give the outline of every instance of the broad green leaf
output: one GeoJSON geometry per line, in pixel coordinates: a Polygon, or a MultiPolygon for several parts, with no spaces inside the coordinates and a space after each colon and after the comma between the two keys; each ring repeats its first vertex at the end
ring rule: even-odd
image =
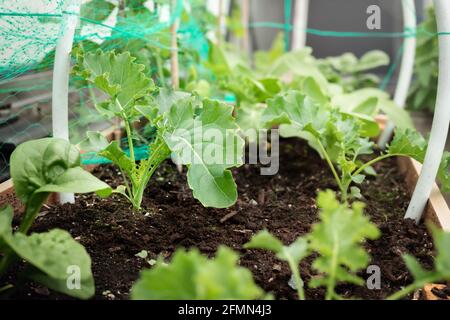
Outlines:
{"type": "Polygon", "coordinates": [[[303,92],[317,102],[321,104],[324,104],[329,103],[329,98],[322,90],[320,86],[312,77],[309,77],[304,80],[303,85],[303,92]]]}
{"type": "Polygon", "coordinates": [[[354,274],[368,265],[369,260],[369,256],[362,246],[363,242],[367,239],[376,239],[380,233],[376,226],[370,222],[368,218],[363,215],[364,204],[359,202],[354,202],[351,208],[341,204],[336,200],[335,195],[332,191],[319,192],[317,203],[320,210],[320,222],[313,225],[312,231],[308,237],[310,241],[310,245],[311,249],[317,252],[319,256],[313,261],[313,268],[322,273],[309,284],[314,287],[325,285],[334,292],[334,287],[340,282],[349,282],[361,285],[364,281],[354,274]]]}
{"type": "Polygon", "coordinates": [[[262,104],[257,104],[241,103],[239,108],[235,109],[236,111],[236,121],[242,132],[250,142],[254,142],[256,140],[256,136],[251,136],[258,131],[261,127],[261,121],[262,115],[265,109],[266,109],[266,105],[262,104]]]}
{"type": "MultiPolygon", "coordinates": [[[[66,231],[55,229],[49,232],[28,236],[21,233],[12,234],[12,225],[13,213],[12,208],[10,206],[0,209],[0,246],[2,249],[6,246],[34,267],[31,268],[27,267],[25,275],[30,278],[45,285],[50,288],[74,297],[85,299],[89,298],[93,295],[95,290],[93,277],[92,275],[90,258],[83,246],[76,242],[66,231]],[[79,276],[80,286],[69,286],[67,285],[71,270],[75,270],[79,276]]],[[[72,284],[78,284],[75,282],[69,281],[72,284]]]]}
{"type": "Polygon", "coordinates": [[[277,257],[282,260],[286,261],[291,260],[296,264],[297,264],[304,258],[309,255],[308,244],[308,240],[300,237],[297,239],[292,243],[288,246],[285,246],[281,252],[277,254],[277,257]]]}
{"type": "Polygon", "coordinates": [[[14,212],[13,214],[13,208],[9,205],[4,207],[0,208],[0,239],[4,237],[6,237],[12,234],[12,224],[14,212]]]}
{"type": "Polygon", "coordinates": [[[142,271],[139,280],[132,286],[131,297],[134,300],[186,300],[195,299],[197,295],[197,290],[195,280],[195,275],[199,273],[199,268],[207,262],[207,259],[196,250],[187,252],[182,249],[178,249],[174,254],[170,264],[165,264],[162,260],[158,260],[157,264],[153,268],[142,271]]]}
{"type": "Polygon", "coordinates": [[[47,184],[36,190],[36,193],[44,193],[55,192],[70,193],[76,191],[76,193],[89,193],[95,191],[98,195],[102,197],[108,197],[111,193],[111,189],[107,184],[103,185],[103,189],[99,189],[99,182],[88,172],[80,167],[76,167],[68,169],[54,180],[53,183],[47,184]]]}
{"type": "MultiPolygon", "coordinates": [[[[332,99],[332,104],[337,106],[342,112],[351,114],[370,124],[378,126],[373,117],[379,114],[380,111],[386,114],[389,120],[399,128],[414,128],[410,114],[405,110],[399,107],[390,99],[388,94],[378,89],[370,88],[365,88],[350,93],[335,95],[332,99]]],[[[379,132],[374,135],[367,135],[370,137],[377,136],[379,132]]],[[[370,130],[376,130],[375,126],[370,130]]]]}
{"type": "MultiPolygon", "coordinates": [[[[112,12],[115,7],[115,5],[108,1],[104,0],[92,0],[83,4],[81,7],[80,12],[80,16],[82,18],[99,22],[104,22],[112,12]]],[[[82,19],[83,23],[86,23],[83,21],[82,19]]]]}
{"type": "Polygon", "coordinates": [[[87,132],[86,133],[86,138],[80,142],[78,146],[79,146],[80,150],[87,152],[99,152],[103,150],[107,147],[109,143],[107,139],[102,134],[98,132],[89,131],[87,132]]]}
{"type": "Polygon", "coordinates": [[[131,297],[135,300],[226,300],[230,299],[237,300],[241,299],[243,300],[263,298],[265,293],[254,283],[250,271],[237,265],[238,257],[236,253],[229,249],[224,247],[220,247],[215,258],[211,261],[202,255],[195,249],[188,252],[181,249],[177,250],[173,256],[172,260],[169,264],[165,264],[160,260],[152,269],[143,271],[140,278],[135,284],[132,289],[131,297]]]}
{"type": "Polygon", "coordinates": [[[245,247],[243,248],[252,249],[265,249],[273,252],[277,254],[281,252],[283,249],[283,243],[274,236],[269,232],[267,230],[263,230],[252,236],[251,240],[243,246],[245,247]]]}
{"type": "MultiPolygon", "coordinates": [[[[68,279],[62,279],[54,278],[49,276],[45,273],[36,268],[28,268],[26,271],[26,276],[34,281],[42,284],[49,288],[58,292],[63,293],[70,296],[81,299],[88,299],[92,297],[95,293],[95,289],[94,278],[92,277],[81,278],[79,284],[74,282],[79,280],[74,280],[73,282],[69,280],[70,286],[68,286],[68,279]]],[[[78,269],[71,269],[69,266],[67,277],[71,276],[70,275],[70,271],[73,270],[78,273],[78,269]]]]}
{"type": "MultiPolygon", "coordinates": [[[[398,129],[395,133],[394,137],[388,149],[388,153],[398,155],[407,156],[412,158],[421,163],[423,163],[428,145],[427,141],[423,138],[421,134],[414,130],[410,129],[402,130],[398,129]]],[[[450,192],[450,175],[449,171],[450,165],[450,153],[445,152],[441,161],[437,176],[438,179],[441,184],[442,191],[446,192],[450,192]]]]}
{"type": "Polygon", "coordinates": [[[237,199],[236,185],[231,174],[230,168],[242,165],[243,140],[238,134],[238,128],[232,116],[232,106],[220,102],[207,99],[203,101],[200,114],[196,115],[192,99],[186,99],[172,106],[168,115],[169,128],[165,131],[163,137],[167,145],[176,156],[179,162],[188,166],[188,184],[193,191],[193,195],[205,206],[209,206],[221,208],[233,205],[237,199]]]}
{"type": "Polygon", "coordinates": [[[330,57],[326,58],[326,60],[332,67],[338,71],[345,73],[350,73],[355,71],[355,68],[358,63],[358,58],[352,53],[345,53],[340,56],[334,57],[330,57]]]}
{"type": "Polygon", "coordinates": [[[203,97],[207,98],[211,96],[211,93],[212,89],[210,84],[208,81],[201,79],[201,80],[189,82],[186,86],[186,91],[191,92],[197,94],[201,97],[203,97]]]}
{"type": "Polygon", "coordinates": [[[189,97],[190,95],[189,93],[180,91],[174,91],[170,89],[167,89],[164,88],[160,89],[159,94],[156,96],[155,101],[159,108],[159,112],[162,114],[170,111],[170,108],[176,103],[181,100],[189,97]]]}
{"type": "Polygon", "coordinates": [[[354,113],[358,113],[368,115],[373,115],[377,113],[378,98],[374,97],[372,97],[364,101],[354,109],[353,110],[354,113]]]}
{"type": "Polygon", "coordinates": [[[124,171],[130,175],[132,174],[134,166],[134,164],[130,159],[120,147],[118,142],[116,141],[112,141],[103,151],[99,152],[99,155],[104,157],[110,160],[124,171]]]}
{"type": "Polygon", "coordinates": [[[406,155],[420,162],[424,161],[427,145],[426,141],[421,134],[414,130],[406,129],[408,130],[396,130],[394,137],[389,146],[388,152],[392,154],[406,155]]]}
{"type": "Polygon", "coordinates": [[[327,88],[328,82],[318,67],[315,59],[311,54],[311,48],[305,48],[305,49],[289,52],[283,55],[276,60],[271,66],[269,70],[267,75],[275,77],[283,78],[283,76],[290,75],[294,77],[299,77],[304,78],[311,77],[323,88],[327,88]]]}
{"type": "Polygon", "coordinates": [[[25,142],[17,147],[11,156],[11,176],[13,180],[17,196],[26,204],[36,193],[62,192],[85,193],[94,192],[98,192],[104,195],[110,193],[110,187],[80,167],[80,157],[78,149],[63,139],[49,138],[42,139],[25,142]]]}
{"type": "Polygon", "coordinates": [[[284,37],[285,37],[283,32],[279,32],[276,37],[272,44],[271,50],[265,51],[258,51],[254,53],[255,66],[258,71],[266,73],[273,63],[285,53],[285,44],[284,37]]]}
{"type": "Polygon", "coordinates": [[[144,74],[144,65],[135,63],[135,58],[131,56],[129,52],[117,54],[113,51],[105,53],[99,50],[94,53],[90,53],[78,54],[78,63],[74,68],[74,72],[96,86],[99,89],[108,95],[109,99],[102,103],[99,110],[106,116],[113,115],[128,119],[134,117],[137,113],[134,109],[135,105],[138,105],[140,100],[144,98],[154,91],[155,87],[153,81],[144,74]]]}
{"type": "Polygon", "coordinates": [[[330,112],[326,106],[319,104],[309,97],[297,91],[288,91],[287,93],[281,94],[272,99],[269,99],[267,103],[268,105],[264,111],[262,117],[262,122],[264,127],[270,128],[276,125],[282,125],[287,124],[293,126],[300,132],[308,125],[315,130],[318,134],[324,130],[327,122],[330,117],[330,112]]]}
{"type": "Polygon", "coordinates": [[[370,104],[371,108],[361,108],[368,101],[374,102],[369,99],[377,99],[377,103],[378,102],[389,99],[389,95],[385,92],[377,89],[371,88],[367,88],[363,89],[357,90],[350,93],[345,93],[333,96],[332,100],[332,104],[338,107],[341,111],[348,112],[360,113],[364,114],[368,116],[374,116],[378,113],[379,109],[379,103],[374,107],[370,104]]]}
{"type": "Polygon", "coordinates": [[[395,102],[391,100],[386,99],[384,100],[380,100],[378,105],[380,110],[385,114],[386,114],[388,118],[397,128],[402,129],[414,128],[413,121],[408,111],[404,109],[399,107],[395,102]]]}
{"type": "Polygon", "coordinates": [[[282,242],[269,232],[267,230],[263,230],[254,235],[249,242],[244,245],[244,248],[251,249],[263,249],[271,251],[275,253],[278,259],[283,261],[290,262],[295,266],[299,264],[301,260],[309,255],[308,243],[307,239],[300,237],[288,246],[284,246],[282,242]]]}
{"type": "Polygon", "coordinates": [[[58,229],[54,229],[44,233],[34,233],[29,236],[18,232],[14,234],[2,235],[4,241],[16,254],[39,270],[44,274],[33,272],[31,277],[54,289],[79,298],[88,298],[92,296],[95,291],[91,267],[91,260],[84,247],[73,239],[69,233],[63,230],[58,229]],[[75,268],[78,272],[83,286],[71,290],[67,287],[62,289],[64,283],[65,285],[69,277],[71,268],[75,268]]]}
{"type": "Polygon", "coordinates": [[[364,54],[359,60],[354,69],[354,71],[358,72],[365,71],[377,68],[382,66],[386,66],[390,64],[390,59],[388,55],[384,52],[380,50],[373,50],[364,54]]]}

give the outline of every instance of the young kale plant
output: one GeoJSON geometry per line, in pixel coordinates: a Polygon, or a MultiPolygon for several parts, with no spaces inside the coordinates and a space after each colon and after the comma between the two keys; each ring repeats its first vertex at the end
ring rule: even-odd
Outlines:
{"type": "Polygon", "coordinates": [[[335,291],[336,285],[340,282],[352,283],[358,285],[363,285],[364,281],[356,275],[356,272],[366,267],[369,261],[369,256],[361,245],[365,239],[375,239],[380,235],[377,228],[363,213],[364,204],[360,202],[353,203],[352,207],[348,208],[346,204],[339,204],[333,191],[319,192],[317,203],[320,210],[320,222],[313,225],[312,232],[304,237],[300,237],[289,246],[285,246],[274,236],[267,231],[262,231],[252,237],[252,239],[244,247],[250,249],[264,249],[274,252],[281,261],[287,261],[293,275],[299,298],[303,300],[305,296],[303,285],[299,270],[299,262],[314,252],[319,254],[311,266],[321,274],[308,282],[310,287],[324,286],[327,288],[326,299],[338,299],[342,298],[335,291]]]}
{"type": "MultiPolygon", "coordinates": [[[[289,91],[272,99],[268,100],[268,106],[262,116],[263,125],[268,128],[279,125],[282,136],[299,137],[308,141],[309,145],[316,150],[327,163],[335,179],[341,194],[341,199],[345,202],[351,197],[360,197],[360,189],[355,186],[363,182],[367,174],[376,174],[372,166],[380,161],[391,157],[402,156],[410,157],[423,163],[427,146],[426,140],[418,133],[412,129],[398,129],[386,153],[374,157],[366,161],[368,155],[372,155],[374,144],[369,139],[368,125],[372,124],[365,119],[352,113],[345,113],[332,106],[324,95],[320,91],[318,85],[310,84],[304,92],[296,91],[289,91]],[[365,155],[365,159],[360,158],[365,155]]],[[[450,188],[450,175],[448,169],[450,162],[450,154],[446,153],[443,158],[438,176],[442,184],[442,189],[447,192],[450,188]]]]}
{"type": "Polygon", "coordinates": [[[305,300],[304,284],[300,274],[298,266],[301,260],[302,260],[309,255],[308,240],[305,238],[300,237],[294,242],[288,246],[284,246],[280,240],[266,230],[263,230],[253,236],[249,243],[244,245],[244,248],[249,249],[265,249],[274,252],[279,260],[287,262],[292,274],[292,277],[294,281],[298,296],[300,300],[305,300]]]}
{"type": "Polygon", "coordinates": [[[107,117],[120,117],[124,122],[130,151],[128,156],[122,149],[117,141],[109,143],[101,134],[91,132],[80,146],[87,151],[97,151],[102,156],[112,161],[120,169],[126,186],[119,186],[114,192],[124,195],[132,204],[135,209],[140,209],[144,191],[151,177],[160,164],[172,154],[180,164],[188,165],[188,183],[194,195],[203,205],[221,208],[231,206],[237,200],[237,190],[230,169],[242,164],[243,141],[238,132],[238,128],[232,115],[232,107],[224,103],[206,99],[202,100],[180,92],[169,93],[165,90],[157,91],[151,79],[147,78],[143,72],[144,66],[136,63],[129,53],[116,54],[112,52],[103,52],[99,50],[95,53],[78,53],[78,64],[74,70],[78,74],[93,84],[100,90],[108,95],[108,99],[97,105],[97,109],[107,117]],[[133,150],[133,128],[132,123],[142,116],[146,117],[152,126],[156,127],[156,139],[149,145],[150,155],[148,159],[137,162],[133,150]]]}
{"type": "Polygon", "coordinates": [[[377,87],[380,81],[379,77],[372,73],[368,73],[368,71],[383,66],[389,65],[390,60],[388,55],[384,52],[379,50],[374,50],[366,53],[359,59],[352,53],[346,53],[337,57],[329,57],[318,61],[318,65],[322,72],[330,83],[335,83],[341,86],[345,92],[352,92],[359,89],[366,88],[372,88],[377,87]]]}
{"type": "Polygon", "coordinates": [[[179,248],[174,254],[171,262],[167,265],[161,258],[152,269],[142,271],[139,279],[132,288],[131,297],[136,300],[213,300],[238,299],[245,300],[271,298],[263,290],[256,285],[249,270],[238,265],[238,255],[226,247],[220,247],[215,258],[210,260],[195,249],[188,251],[179,248]]]}
{"type": "Polygon", "coordinates": [[[362,245],[367,238],[373,240],[381,236],[378,228],[363,214],[364,204],[360,202],[354,202],[350,208],[345,204],[340,204],[335,195],[332,191],[328,190],[325,192],[318,193],[317,204],[320,209],[320,222],[313,225],[312,232],[308,235],[310,250],[316,252],[319,256],[313,261],[312,268],[319,272],[320,276],[313,278],[309,284],[313,288],[321,286],[326,286],[326,299],[338,299],[342,298],[336,292],[336,285],[340,282],[352,283],[360,286],[364,284],[364,280],[357,276],[356,273],[366,267],[370,261],[370,257],[362,245]]]}
{"type": "Polygon", "coordinates": [[[425,284],[432,283],[436,283],[450,281],[450,233],[444,231],[439,229],[433,225],[428,226],[432,233],[434,245],[437,252],[434,262],[434,266],[433,270],[424,270],[416,259],[412,256],[408,254],[403,255],[403,259],[414,279],[414,282],[388,297],[387,300],[396,300],[404,297],[418,289],[423,288],[425,284]]]}
{"type": "Polygon", "coordinates": [[[25,213],[17,231],[13,232],[12,225],[13,211],[10,206],[0,209],[0,278],[6,272],[13,263],[20,259],[24,260],[28,263],[23,275],[33,280],[41,283],[54,290],[79,298],[90,298],[94,293],[95,289],[91,269],[91,260],[83,246],[73,239],[69,233],[63,230],[57,229],[42,233],[27,234],[42,206],[52,192],[64,192],[85,193],[96,192],[101,196],[107,196],[112,192],[110,187],[80,167],[80,157],[78,149],[65,140],[52,138],[43,139],[26,142],[18,146],[11,156],[11,176],[13,180],[16,194],[25,205],[25,213]],[[80,277],[80,286],[68,287],[68,272],[72,266],[78,266],[80,277]]]}

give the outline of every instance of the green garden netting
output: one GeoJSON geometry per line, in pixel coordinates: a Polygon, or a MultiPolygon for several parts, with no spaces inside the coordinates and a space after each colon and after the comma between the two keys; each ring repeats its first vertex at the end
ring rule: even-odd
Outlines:
{"type": "MultiPolygon", "coordinates": [[[[105,50],[128,51],[141,63],[147,67],[146,71],[161,87],[170,85],[169,61],[171,49],[171,38],[170,27],[175,20],[179,20],[178,37],[180,68],[182,73],[189,73],[191,69],[202,70],[202,60],[208,56],[208,45],[207,34],[214,30],[217,18],[207,9],[206,0],[64,0],[0,0],[0,177],[8,172],[7,162],[8,150],[22,142],[39,137],[51,135],[51,99],[52,73],[55,47],[66,27],[68,18],[74,15],[79,17],[73,46],[88,52],[100,48],[105,50]]],[[[98,130],[110,125],[103,120],[93,106],[101,97],[97,92],[75,77],[71,77],[69,102],[70,106],[70,140],[75,143],[81,140],[87,130],[98,130]]],[[[400,32],[348,32],[307,29],[308,34],[326,37],[395,37],[404,38],[431,32],[427,30],[411,29],[400,32]]],[[[285,50],[289,49],[289,36],[292,31],[292,0],[284,0],[284,13],[285,23],[255,22],[250,24],[250,28],[277,28],[285,32],[285,50]]],[[[383,89],[387,86],[398,65],[401,54],[397,54],[398,58],[394,60],[382,84],[383,89]]],[[[98,163],[104,160],[92,154],[84,156],[84,163],[98,163]]],[[[144,158],[149,154],[145,142],[136,152],[138,158],[144,158]]],[[[148,132],[143,132],[142,136],[148,136],[148,132]]]]}
{"type": "MultiPolygon", "coordinates": [[[[205,9],[205,1],[192,0],[158,1],[132,0],[92,0],[88,1],[74,0],[0,0],[0,158],[0,175],[8,173],[7,163],[8,149],[27,140],[51,135],[51,102],[52,72],[56,45],[66,28],[69,17],[76,15],[79,19],[74,40],[74,47],[78,47],[85,51],[91,51],[100,48],[105,50],[128,51],[148,68],[147,72],[162,85],[168,85],[168,62],[171,50],[171,38],[170,27],[175,20],[179,20],[178,36],[179,46],[179,57],[182,70],[187,70],[190,65],[195,65],[208,54],[208,43],[204,37],[215,17],[205,9]]],[[[70,107],[70,133],[71,141],[76,143],[82,139],[86,130],[111,126],[101,118],[93,106],[99,98],[98,93],[75,77],[71,77],[69,101],[70,107]]],[[[86,163],[94,163],[102,160],[93,156],[85,160],[86,163]]],[[[143,147],[137,154],[146,157],[148,151],[143,147]]]]}

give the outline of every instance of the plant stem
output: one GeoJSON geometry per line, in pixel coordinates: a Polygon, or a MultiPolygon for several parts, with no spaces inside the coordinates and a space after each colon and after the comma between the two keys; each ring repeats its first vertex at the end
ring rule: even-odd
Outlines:
{"type": "Polygon", "coordinates": [[[162,162],[166,159],[169,154],[170,156],[170,151],[165,143],[161,138],[157,137],[155,141],[156,142],[151,145],[156,146],[153,151],[152,149],[150,158],[146,161],[145,174],[139,182],[138,186],[133,196],[133,206],[139,210],[142,202],[143,193],[149,181],[156,170],[162,162]]]}
{"type": "Polygon", "coordinates": [[[10,289],[14,287],[12,284],[8,284],[0,288],[0,293],[1,293],[10,289]]]}
{"type": "Polygon", "coordinates": [[[436,281],[437,281],[437,279],[431,278],[429,279],[423,280],[419,282],[410,284],[399,291],[387,297],[386,300],[398,300],[411,293],[415,290],[421,288],[427,283],[432,283],[436,281]]]}
{"type": "Polygon", "coordinates": [[[135,165],[135,158],[133,140],[132,133],[130,124],[129,120],[124,118],[125,126],[126,131],[127,135],[128,144],[130,152],[130,159],[135,165]]]}
{"type": "Polygon", "coordinates": [[[399,156],[404,156],[401,154],[385,154],[383,155],[378,157],[366,163],[356,170],[352,175],[352,176],[356,176],[368,167],[378,162],[388,158],[390,157],[399,156]]]}
{"type": "Polygon", "coordinates": [[[325,159],[329,166],[337,183],[342,195],[343,197],[345,192],[346,195],[346,191],[343,186],[340,178],[334,166],[325,149],[323,145],[318,138],[316,141],[318,144],[320,148],[321,152],[325,158],[325,159]]]}
{"type": "Polygon", "coordinates": [[[334,294],[336,272],[336,270],[338,266],[338,262],[337,259],[339,250],[338,243],[339,241],[337,232],[333,229],[333,244],[334,242],[331,269],[327,286],[326,300],[330,300],[333,298],[334,294]]]}
{"type": "Polygon", "coordinates": [[[32,195],[30,199],[28,200],[26,205],[24,217],[19,227],[18,232],[26,234],[34,222],[42,206],[46,201],[50,194],[48,193],[38,193],[32,195]]]}
{"type": "Polygon", "coordinates": [[[302,279],[301,278],[298,268],[292,260],[293,259],[288,259],[288,263],[290,268],[293,275],[296,286],[297,292],[300,300],[305,300],[305,295],[303,285],[304,287],[304,283],[302,279]]]}

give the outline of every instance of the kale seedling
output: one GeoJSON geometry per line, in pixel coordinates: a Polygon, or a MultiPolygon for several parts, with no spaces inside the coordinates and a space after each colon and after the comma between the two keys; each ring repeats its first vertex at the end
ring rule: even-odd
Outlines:
{"type": "MultiPolygon", "coordinates": [[[[418,133],[412,129],[400,129],[396,131],[394,138],[386,152],[368,161],[363,160],[360,156],[373,154],[373,143],[367,137],[365,120],[350,113],[343,113],[330,105],[317,86],[310,85],[307,94],[297,91],[289,91],[269,100],[267,109],[263,112],[262,121],[264,125],[269,128],[279,124],[282,135],[299,137],[304,139],[326,160],[341,193],[341,199],[345,202],[351,197],[360,197],[360,189],[352,184],[361,184],[367,174],[376,174],[372,166],[379,161],[392,157],[401,156],[411,157],[419,162],[423,162],[427,146],[426,140],[418,133]]],[[[446,191],[450,189],[450,176],[448,169],[450,162],[450,154],[446,153],[443,158],[438,176],[443,186],[442,190],[446,191]]]]}
{"type": "Polygon", "coordinates": [[[387,300],[396,300],[408,295],[418,289],[423,288],[426,283],[434,283],[450,281],[450,233],[443,231],[432,225],[430,227],[432,233],[434,245],[437,251],[437,254],[434,260],[434,269],[430,271],[422,268],[417,260],[412,256],[407,254],[403,256],[404,261],[414,278],[414,282],[388,297],[387,300]]]}
{"type": "Polygon", "coordinates": [[[298,267],[300,261],[309,255],[308,242],[306,238],[299,238],[289,246],[284,246],[282,242],[266,230],[263,230],[253,236],[251,240],[243,246],[247,249],[265,249],[274,252],[279,260],[287,262],[292,273],[299,299],[301,300],[305,300],[304,285],[298,267]]]}
{"type": "Polygon", "coordinates": [[[376,239],[379,235],[379,231],[363,214],[364,204],[356,201],[350,209],[346,204],[340,204],[336,199],[334,192],[329,190],[318,194],[317,203],[320,210],[320,222],[313,225],[312,232],[304,237],[300,237],[289,246],[284,246],[281,241],[267,231],[262,231],[256,234],[244,248],[264,249],[274,252],[279,260],[288,262],[296,285],[299,299],[304,300],[305,296],[303,285],[299,270],[299,262],[315,251],[319,256],[313,263],[312,268],[321,273],[309,282],[310,287],[326,286],[327,290],[326,299],[335,299],[340,298],[335,289],[337,282],[348,282],[361,285],[365,282],[354,274],[366,266],[370,258],[361,245],[365,239],[376,239]]]}
{"type": "Polygon", "coordinates": [[[322,72],[326,77],[329,82],[338,84],[343,88],[345,92],[351,92],[363,88],[377,87],[380,81],[379,77],[374,74],[367,72],[370,70],[389,65],[390,60],[388,55],[384,52],[379,50],[373,50],[366,53],[359,59],[352,53],[344,53],[343,55],[336,57],[329,57],[318,61],[318,65],[322,72]]]}
{"type": "Polygon", "coordinates": [[[0,251],[3,255],[0,259],[0,276],[4,274],[12,264],[19,258],[25,260],[28,264],[24,272],[26,276],[53,289],[75,297],[88,298],[94,294],[95,289],[91,269],[91,260],[83,246],[73,239],[69,233],[63,230],[57,229],[42,233],[27,234],[42,206],[52,192],[63,192],[86,193],[95,192],[104,197],[111,193],[110,187],[80,167],[80,155],[78,149],[65,140],[50,138],[45,138],[40,140],[28,141],[18,146],[11,156],[11,176],[13,180],[16,194],[25,205],[25,212],[17,232],[13,232],[12,225],[13,211],[10,206],[0,209],[0,251]],[[78,266],[80,276],[80,283],[72,288],[67,285],[68,272],[72,266],[78,266]]]}
{"type": "Polygon", "coordinates": [[[78,53],[78,63],[74,71],[108,95],[108,99],[97,105],[97,109],[107,117],[120,117],[124,122],[130,151],[128,156],[116,141],[110,143],[98,133],[89,133],[87,138],[80,146],[87,151],[97,151],[102,156],[110,160],[121,170],[126,186],[119,186],[114,192],[124,195],[132,204],[135,209],[140,209],[144,191],[154,172],[165,159],[172,154],[180,164],[188,165],[188,183],[194,195],[203,205],[221,208],[231,206],[237,200],[237,191],[230,169],[242,164],[243,141],[238,132],[238,128],[232,115],[232,107],[224,103],[206,99],[200,100],[185,93],[161,90],[158,95],[151,79],[147,78],[143,72],[144,66],[136,63],[129,53],[116,54],[112,52],[105,53],[99,50],[95,53],[78,53]],[[137,163],[133,149],[133,130],[131,124],[142,116],[146,117],[152,126],[156,128],[156,139],[149,145],[150,157],[137,163]]]}
{"type": "Polygon", "coordinates": [[[340,299],[340,296],[336,293],[335,288],[338,282],[344,282],[351,283],[362,286],[365,282],[354,273],[366,267],[369,261],[369,256],[362,245],[365,239],[375,239],[379,237],[380,233],[378,229],[363,213],[364,204],[360,202],[354,202],[350,208],[345,204],[340,204],[332,191],[320,192],[317,199],[317,204],[320,209],[320,222],[313,225],[312,231],[308,236],[310,250],[317,252],[319,256],[314,261],[312,267],[321,274],[310,281],[309,286],[314,288],[321,286],[326,286],[326,299],[340,299]]]}

